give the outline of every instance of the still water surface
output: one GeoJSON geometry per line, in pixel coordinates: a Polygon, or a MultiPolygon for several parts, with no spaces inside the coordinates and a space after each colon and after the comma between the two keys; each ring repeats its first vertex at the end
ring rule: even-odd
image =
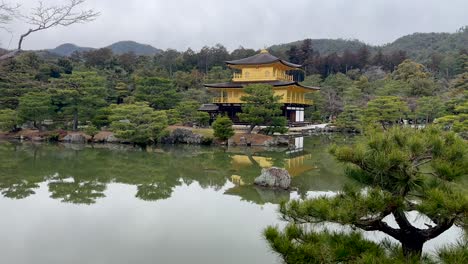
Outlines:
{"type": "MultiPolygon", "coordinates": [[[[26,263],[238,263],[281,263],[276,255],[269,250],[261,235],[262,230],[268,225],[285,225],[278,218],[277,205],[280,201],[336,192],[347,181],[342,172],[343,168],[326,152],[330,143],[345,144],[353,139],[339,136],[315,136],[296,141],[305,148],[292,152],[285,149],[203,147],[197,146],[179,146],[155,148],[144,151],[120,145],[69,145],[0,143],[0,209],[1,263],[21,264],[26,263]],[[260,174],[261,167],[278,166],[286,168],[293,177],[292,186],[297,191],[289,192],[266,190],[252,186],[254,178],[260,174]]],[[[425,246],[430,248],[456,240],[460,230],[452,229],[439,238],[425,246]]],[[[371,239],[383,238],[381,234],[369,233],[371,239]]]]}

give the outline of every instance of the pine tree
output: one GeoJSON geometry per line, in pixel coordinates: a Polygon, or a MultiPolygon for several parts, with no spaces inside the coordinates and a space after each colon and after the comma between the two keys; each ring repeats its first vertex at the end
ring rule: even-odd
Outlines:
{"type": "Polygon", "coordinates": [[[244,103],[242,106],[242,111],[239,115],[240,120],[249,124],[249,132],[250,134],[257,125],[264,125],[270,127],[266,130],[270,133],[279,132],[284,132],[287,121],[285,117],[281,116],[282,112],[281,108],[282,104],[280,102],[281,96],[274,95],[273,87],[271,85],[259,84],[251,84],[244,88],[245,95],[240,98],[244,103]]]}
{"type": "Polygon", "coordinates": [[[234,135],[234,129],[232,128],[233,124],[232,122],[228,117],[224,116],[220,116],[213,122],[212,127],[214,131],[214,136],[219,139],[224,141],[228,139],[234,135]]]}
{"type": "Polygon", "coordinates": [[[280,209],[281,217],[291,223],[283,230],[276,227],[267,228],[264,234],[272,249],[281,255],[286,263],[409,263],[419,263],[424,243],[440,235],[454,225],[467,226],[468,199],[465,188],[458,182],[466,180],[468,172],[468,162],[467,143],[454,133],[445,133],[433,128],[418,130],[395,127],[385,132],[371,132],[351,146],[332,147],[331,152],[338,160],[347,164],[346,174],[355,184],[346,186],[334,196],[322,196],[304,201],[296,200],[281,204],[280,209]],[[363,238],[358,231],[347,233],[324,231],[318,231],[307,224],[331,222],[366,231],[380,231],[395,239],[400,243],[402,250],[398,252],[386,250],[385,243],[374,243],[363,238]],[[426,224],[427,228],[416,228],[409,215],[411,210],[427,217],[426,224]],[[384,218],[392,216],[399,227],[391,227],[384,218]]]}

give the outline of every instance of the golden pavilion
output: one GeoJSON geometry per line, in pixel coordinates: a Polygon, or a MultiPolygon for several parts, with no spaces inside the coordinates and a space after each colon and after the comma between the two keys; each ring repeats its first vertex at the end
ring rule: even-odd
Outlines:
{"type": "Polygon", "coordinates": [[[290,63],[270,54],[267,50],[263,49],[260,53],[253,56],[237,60],[230,61],[226,61],[227,66],[234,70],[233,78],[230,82],[210,84],[203,84],[217,95],[213,100],[213,104],[205,104],[198,110],[210,113],[213,120],[219,114],[223,114],[228,116],[232,119],[234,123],[240,123],[236,113],[242,112],[241,107],[243,102],[240,98],[244,95],[243,88],[247,85],[257,83],[269,84],[273,87],[275,94],[281,96],[283,114],[288,120],[291,125],[304,123],[304,109],[312,104],[311,100],[306,99],[305,94],[318,91],[320,87],[311,87],[300,84],[291,73],[294,71],[301,71],[301,65],[290,63]]]}

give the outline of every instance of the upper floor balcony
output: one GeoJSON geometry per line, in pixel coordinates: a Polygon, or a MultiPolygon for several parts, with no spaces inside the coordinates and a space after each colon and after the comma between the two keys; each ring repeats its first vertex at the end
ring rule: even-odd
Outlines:
{"type": "MultiPolygon", "coordinates": [[[[313,101],[302,97],[288,97],[280,99],[280,103],[294,104],[311,105],[313,104],[313,101]]],[[[214,97],[212,101],[212,102],[216,104],[219,103],[223,103],[240,104],[244,103],[241,99],[240,97],[226,96],[222,97],[214,97]]]]}
{"type": "Polygon", "coordinates": [[[238,82],[259,81],[274,81],[278,80],[285,81],[294,81],[294,79],[293,75],[290,75],[283,72],[270,73],[268,72],[263,72],[255,73],[247,72],[243,74],[241,73],[235,73],[234,72],[232,81],[234,82],[238,82]]]}

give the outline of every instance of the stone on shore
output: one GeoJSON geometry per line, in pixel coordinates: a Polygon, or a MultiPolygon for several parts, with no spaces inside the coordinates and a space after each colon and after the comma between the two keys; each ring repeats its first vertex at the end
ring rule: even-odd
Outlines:
{"type": "Polygon", "coordinates": [[[72,143],[78,143],[82,144],[87,142],[88,140],[83,134],[79,133],[72,133],[63,137],[63,142],[72,143]]]}

